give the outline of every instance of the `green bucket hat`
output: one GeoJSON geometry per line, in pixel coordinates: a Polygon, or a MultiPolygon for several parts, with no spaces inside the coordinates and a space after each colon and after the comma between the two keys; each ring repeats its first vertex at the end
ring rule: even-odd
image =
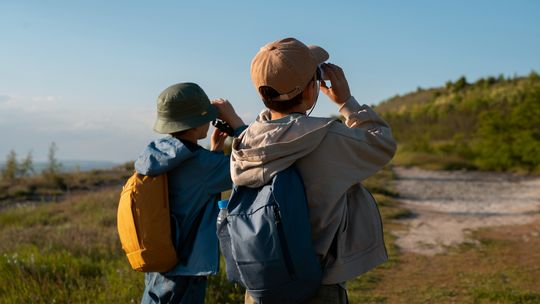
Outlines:
{"type": "Polygon", "coordinates": [[[154,130],[159,133],[166,134],[182,131],[197,127],[213,120],[217,117],[218,111],[211,103],[204,91],[196,83],[178,83],[167,88],[160,94],[157,100],[157,119],[154,125],[154,130]]]}

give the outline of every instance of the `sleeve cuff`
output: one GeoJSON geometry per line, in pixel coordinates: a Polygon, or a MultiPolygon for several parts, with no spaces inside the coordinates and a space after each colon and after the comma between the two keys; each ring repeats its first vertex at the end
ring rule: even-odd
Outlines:
{"type": "Polygon", "coordinates": [[[339,111],[345,118],[348,118],[351,114],[356,113],[361,110],[361,106],[359,104],[353,96],[350,96],[345,103],[340,106],[339,111]]]}
{"type": "Polygon", "coordinates": [[[239,127],[234,130],[234,137],[238,137],[247,127],[247,125],[243,125],[239,127]]]}

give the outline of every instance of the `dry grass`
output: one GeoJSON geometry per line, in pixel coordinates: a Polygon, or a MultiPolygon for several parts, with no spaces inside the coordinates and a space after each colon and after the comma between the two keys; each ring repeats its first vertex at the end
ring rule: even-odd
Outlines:
{"type": "MultiPolygon", "coordinates": [[[[144,286],[142,275],[131,270],[120,247],[116,231],[116,210],[119,187],[90,193],[72,195],[59,202],[8,208],[0,211],[0,303],[138,303],[144,286]]],[[[431,257],[401,253],[394,245],[393,231],[404,229],[395,219],[411,215],[391,197],[395,192],[388,187],[392,176],[391,171],[385,171],[365,182],[372,189],[381,207],[385,231],[385,239],[390,256],[390,261],[348,283],[350,303],[540,303],[540,223],[514,227],[503,227],[475,232],[473,236],[478,242],[451,249],[446,253],[431,257]]],[[[211,279],[206,303],[241,303],[243,289],[229,285],[222,274],[211,279]]]]}
{"type": "Polygon", "coordinates": [[[47,203],[36,205],[27,205],[6,209],[0,212],[0,303],[94,303],[105,302],[122,303],[137,302],[143,284],[141,276],[128,268],[117,237],[116,228],[116,208],[119,189],[111,189],[84,195],[74,195],[59,203],[47,203]]]}
{"type": "Polygon", "coordinates": [[[402,253],[394,246],[391,232],[405,228],[393,219],[411,215],[390,197],[380,195],[376,197],[380,205],[384,223],[386,241],[391,261],[348,283],[351,303],[540,303],[540,222],[521,226],[509,226],[479,230],[472,234],[474,242],[468,243],[456,248],[449,248],[446,253],[433,256],[426,256],[410,253],[402,253]]]}
{"type": "Polygon", "coordinates": [[[453,170],[460,169],[475,170],[477,169],[474,164],[470,161],[455,155],[446,155],[433,153],[408,151],[400,148],[391,163],[396,166],[411,167],[417,167],[429,170],[453,170]]]}
{"type": "Polygon", "coordinates": [[[536,236],[540,228],[540,223],[515,227],[505,227],[480,231],[474,234],[479,243],[475,245],[464,245],[459,248],[452,249],[447,253],[429,257],[412,254],[400,254],[400,264],[387,270],[379,284],[372,292],[373,296],[382,298],[384,303],[540,303],[540,236],[532,237],[530,233],[536,231],[536,236]],[[522,238],[529,234],[527,243],[522,238]]]}
{"type": "Polygon", "coordinates": [[[5,207],[22,202],[44,202],[57,201],[74,192],[91,191],[99,190],[105,187],[116,186],[121,186],[125,181],[133,172],[133,167],[132,163],[128,163],[109,169],[99,169],[81,172],[83,171],[61,172],[52,174],[47,174],[43,173],[25,177],[20,177],[11,181],[0,179],[0,208],[5,207]]]}

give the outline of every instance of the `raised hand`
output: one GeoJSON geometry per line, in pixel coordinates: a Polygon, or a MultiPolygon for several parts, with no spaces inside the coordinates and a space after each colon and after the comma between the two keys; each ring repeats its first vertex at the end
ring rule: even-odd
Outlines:
{"type": "Polygon", "coordinates": [[[227,139],[228,135],[224,132],[221,131],[217,129],[214,129],[212,135],[211,134],[210,146],[210,150],[213,151],[223,151],[224,147],[225,140],[227,139]]]}
{"type": "Polygon", "coordinates": [[[339,105],[344,104],[351,95],[348,83],[345,76],[343,70],[338,66],[330,63],[326,63],[321,65],[321,67],[329,79],[330,81],[331,87],[328,87],[325,81],[321,81],[320,86],[320,90],[326,95],[334,102],[339,105]]]}
{"type": "Polygon", "coordinates": [[[236,113],[232,105],[228,100],[221,98],[212,101],[212,103],[218,110],[218,118],[226,122],[234,129],[235,129],[243,125],[244,123],[240,117],[236,113]]]}

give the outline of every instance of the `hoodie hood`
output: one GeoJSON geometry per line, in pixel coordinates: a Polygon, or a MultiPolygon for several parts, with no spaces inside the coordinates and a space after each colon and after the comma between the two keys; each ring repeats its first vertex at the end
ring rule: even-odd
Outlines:
{"type": "Polygon", "coordinates": [[[335,119],[326,118],[308,117],[302,114],[292,114],[284,118],[272,121],[270,111],[265,109],[252,124],[237,138],[233,140],[231,159],[231,178],[236,185],[259,187],[269,182],[276,173],[290,166],[298,159],[312,152],[324,138],[335,119]]]}
{"type": "Polygon", "coordinates": [[[135,169],[139,174],[148,175],[158,175],[169,171],[176,167],[183,162],[195,156],[194,152],[179,140],[171,136],[167,136],[156,140],[150,143],[143,151],[135,162],[135,169]]]}

